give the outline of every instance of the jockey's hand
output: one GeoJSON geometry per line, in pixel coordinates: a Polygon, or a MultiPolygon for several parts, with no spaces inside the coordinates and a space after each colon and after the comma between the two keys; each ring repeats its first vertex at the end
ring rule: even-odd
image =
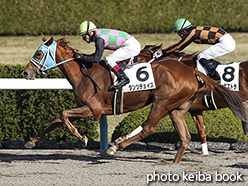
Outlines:
{"type": "Polygon", "coordinates": [[[165,50],[162,50],[162,56],[165,57],[171,55],[167,53],[166,54],[165,50]]]}
{"type": "Polygon", "coordinates": [[[153,59],[157,59],[161,58],[163,54],[161,49],[153,53],[153,59]]]}
{"type": "Polygon", "coordinates": [[[74,60],[76,60],[81,61],[83,56],[80,54],[74,51],[73,54],[74,52],[73,56],[74,60]]]}

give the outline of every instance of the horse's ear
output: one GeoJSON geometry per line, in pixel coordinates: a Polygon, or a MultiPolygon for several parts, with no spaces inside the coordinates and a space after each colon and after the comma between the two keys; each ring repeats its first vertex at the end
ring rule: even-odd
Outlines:
{"type": "Polygon", "coordinates": [[[53,42],[53,37],[51,37],[45,44],[45,45],[50,46],[53,42]]]}
{"type": "Polygon", "coordinates": [[[42,39],[44,42],[47,41],[47,40],[43,34],[42,35],[41,33],[42,39]]]}

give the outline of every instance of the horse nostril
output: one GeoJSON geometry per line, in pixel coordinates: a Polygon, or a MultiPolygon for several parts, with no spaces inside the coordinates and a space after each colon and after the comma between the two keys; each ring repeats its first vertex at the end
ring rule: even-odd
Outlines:
{"type": "Polygon", "coordinates": [[[24,71],[22,73],[23,76],[28,76],[28,72],[24,71]]]}

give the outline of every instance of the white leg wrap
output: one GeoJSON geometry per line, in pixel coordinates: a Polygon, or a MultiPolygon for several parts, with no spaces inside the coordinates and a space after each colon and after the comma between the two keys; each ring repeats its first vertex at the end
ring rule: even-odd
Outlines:
{"type": "Polygon", "coordinates": [[[135,129],[135,130],[130,133],[126,135],[127,139],[128,139],[134,136],[142,131],[143,129],[140,125],[139,127],[135,129]]]}
{"type": "Polygon", "coordinates": [[[119,136],[119,138],[115,140],[115,144],[118,144],[124,141],[121,136],[120,138],[119,136]]]}
{"type": "Polygon", "coordinates": [[[207,143],[203,143],[202,145],[202,149],[203,155],[208,155],[209,154],[208,151],[207,143]]]}

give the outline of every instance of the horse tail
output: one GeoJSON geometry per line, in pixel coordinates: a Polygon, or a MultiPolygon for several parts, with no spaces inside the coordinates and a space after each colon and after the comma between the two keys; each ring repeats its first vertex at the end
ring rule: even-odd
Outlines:
{"type": "MultiPolygon", "coordinates": [[[[243,122],[247,123],[246,110],[246,109],[243,103],[246,99],[246,95],[242,92],[238,91],[232,91],[228,89],[222,85],[213,80],[197,70],[195,70],[195,75],[196,75],[202,79],[205,83],[205,86],[203,92],[208,93],[211,91],[217,91],[222,97],[225,101],[227,105],[236,117],[237,117],[243,122]]],[[[201,91],[200,88],[199,91],[201,91]]]]}

